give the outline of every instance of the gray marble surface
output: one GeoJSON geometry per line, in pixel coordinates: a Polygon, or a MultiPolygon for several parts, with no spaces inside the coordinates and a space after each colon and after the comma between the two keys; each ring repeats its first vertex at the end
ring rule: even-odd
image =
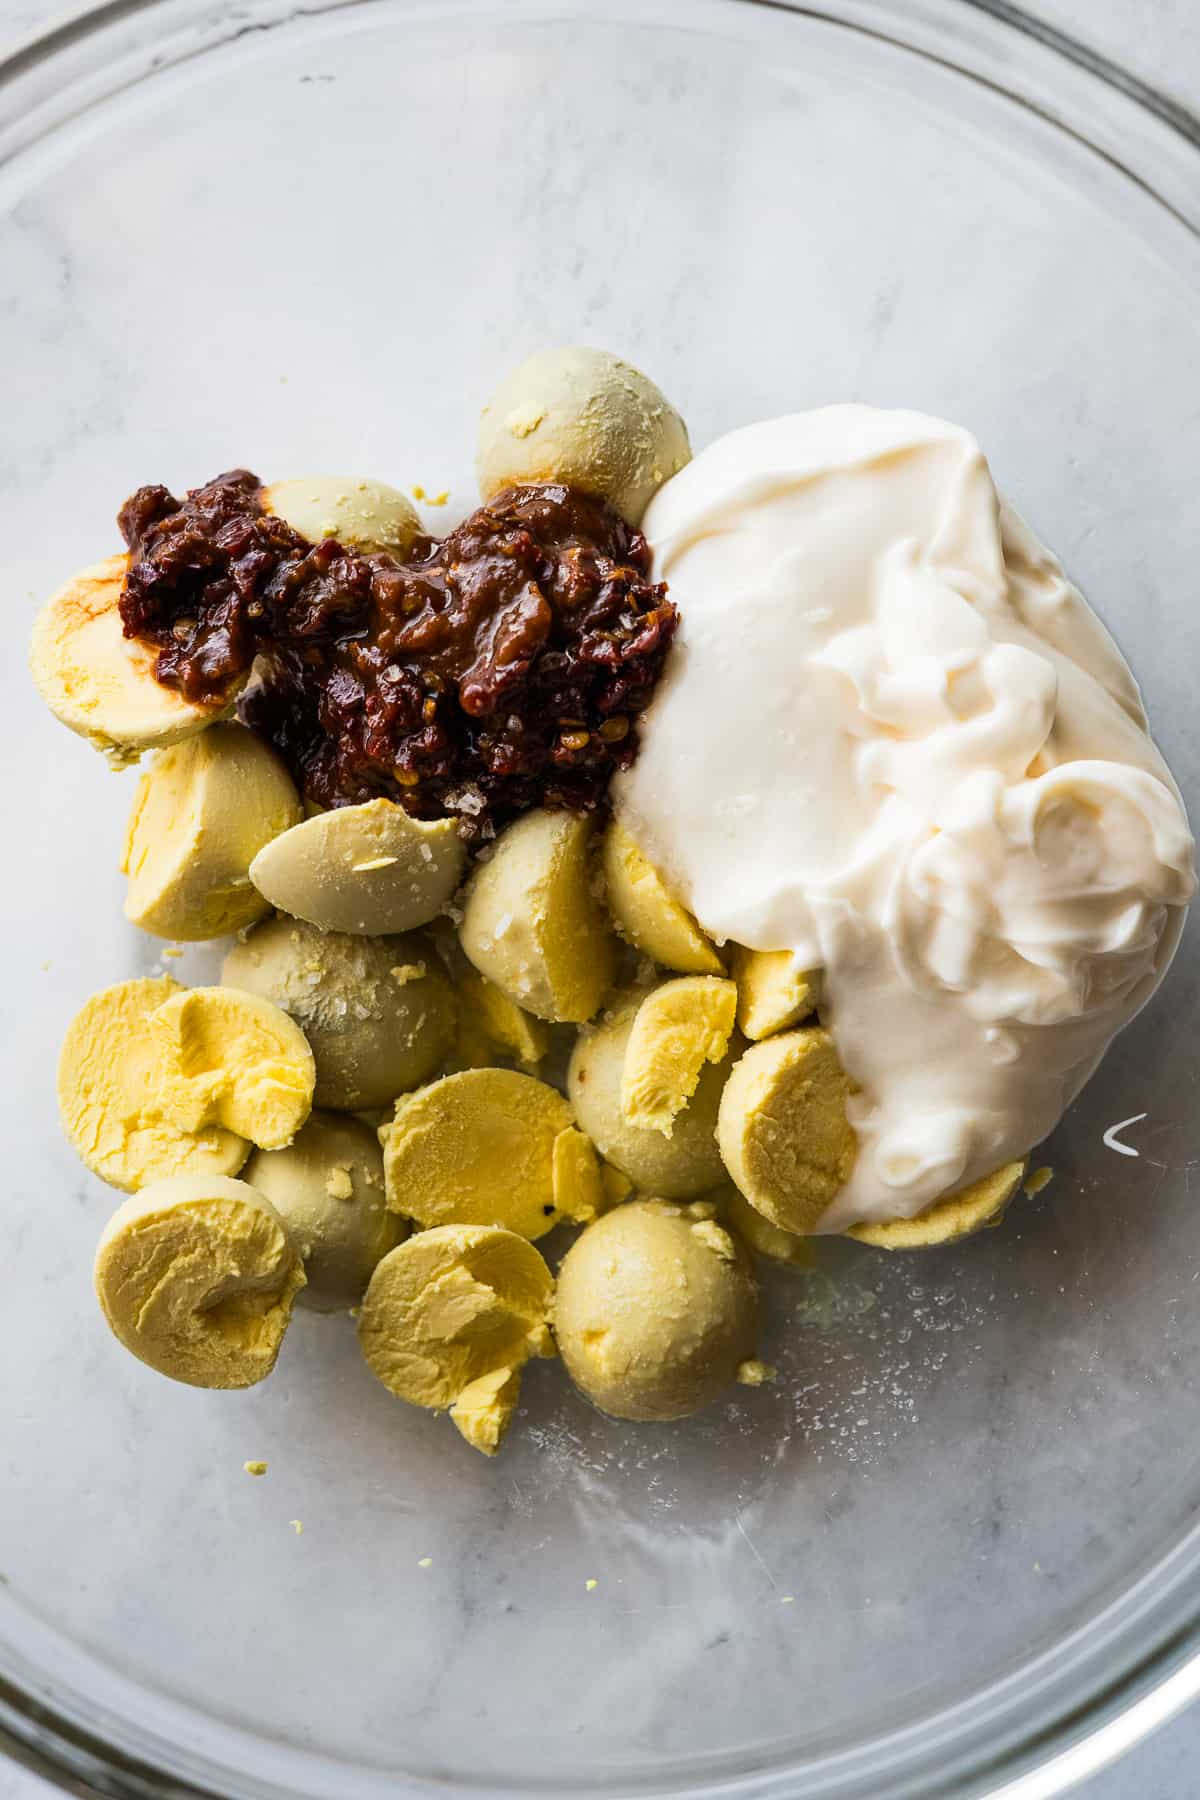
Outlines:
{"type": "MultiPolygon", "coordinates": [[[[1043,15],[1095,44],[1120,62],[1174,92],[1181,99],[1200,109],[1200,9],[1194,0],[1040,0],[1043,15]]],[[[1081,1789],[1087,1800],[1187,1800],[1196,1790],[1195,1768],[1200,1757],[1200,1711],[1174,1722],[1120,1764],[1081,1789]]],[[[0,41],[20,35],[55,15],[59,8],[33,0],[0,0],[0,41]]],[[[3,1765],[0,1769],[0,1800],[45,1800],[53,1790],[18,1769],[3,1765]]]]}

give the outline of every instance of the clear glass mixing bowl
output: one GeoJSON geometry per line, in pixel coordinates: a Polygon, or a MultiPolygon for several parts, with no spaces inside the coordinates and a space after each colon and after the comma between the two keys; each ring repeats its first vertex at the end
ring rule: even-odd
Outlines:
{"type": "Polygon", "coordinates": [[[116,864],[130,785],[41,713],[22,654],[35,605],[67,572],[113,548],[115,504],[142,480],[190,484],[239,461],[270,477],[319,470],[364,472],[469,504],[473,415],[498,370],[533,346],[580,339],[614,347],[648,368],[687,414],[696,441],[758,416],[845,398],[921,406],[970,424],[1036,531],[1058,548],[1130,655],[1185,792],[1200,768],[1194,689],[1200,658],[1200,135],[1188,118],[995,5],[832,0],[818,8],[735,0],[381,0],[297,9],[293,0],[113,0],[0,66],[0,462],[9,625],[3,679],[7,893],[0,1141],[7,1145],[6,1253],[0,1266],[0,1717],[15,1748],[106,1794],[364,1800],[386,1794],[856,1796],[1050,1792],[1198,1685],[1200,1261],[1191,1187],[1200,1159],[1195,1067],[1196,931],[1189,931],[1165,992],[1120,1041],[1044,1156],[1055,1179],[995,1233],[923,1258],[834,1245],[816,1275],[773,1278],[768,1344],[780,1381],[676,1428],[612,1424],[539,1365],[508,1448],[488,1464],[444,1423],[395,1404],[361,1366],[350,1319],[298,1318],[272,1381],[237,1397],[174,1388],[118,1351],[88,1291],[92,1247],[112,1198],[77,1167],[56,1126],[52,1067],[64,1024],[91,988],[157,964],[159,948],[123,924],[116,864]],[[1131,1156],[1105,1146],[1106,1128],[1133,1115],[1131,1156]]]}

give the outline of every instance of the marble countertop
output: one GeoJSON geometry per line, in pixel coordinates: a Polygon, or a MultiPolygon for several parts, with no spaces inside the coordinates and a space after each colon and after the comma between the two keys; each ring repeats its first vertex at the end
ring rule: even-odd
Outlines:
{"type": "MultiPolygon", "coordinates": [[[[1200,111],[1200,9],[1194,0],[1037,0],[1041,14],[1200,111]]],[[[1200,1759],[1200,1711],[1199,1707],[1178,1718],[1121,1762],[1078,1790],[1087,1800],[1183,1800],[1196,1791],[1195,1769],[1200,1759]]],[[[0,0],[0,46],[35,29],[62,10],[51,0],[0,0]]],[[[0,1800],[49,1800],[55,1789],[10,1764],[0,1765],[0,1800]]]]}

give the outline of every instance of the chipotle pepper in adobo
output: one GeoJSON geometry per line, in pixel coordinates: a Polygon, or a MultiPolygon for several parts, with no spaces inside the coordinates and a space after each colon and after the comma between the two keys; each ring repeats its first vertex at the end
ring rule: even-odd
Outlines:
{"type": "Polygon", "coordinates": [[[631,765],[637,749],[637,719],[657,683],[678,619],[663,585],[650,582],[646,540],[601,499],[556,484],[511,488],[480,508],[443,540],[420,539],[404,562],[384,553],[361,554],[331,538],[314,545],[264,509],[257,477],[237,469],[178,499],[158,485],[137,490],[118,515],[131,560],[120,605],[125,634],[157,646],[157,679],[193,700],[218,698],[256,666],[240,706],[243,720],[278,749],[306,796],[326,807],[390,796],[418,817],[457,816],[467,836],[489,837],[508,819],[536,805],[591,810],[601,803],[613,772],[631,765]]]}

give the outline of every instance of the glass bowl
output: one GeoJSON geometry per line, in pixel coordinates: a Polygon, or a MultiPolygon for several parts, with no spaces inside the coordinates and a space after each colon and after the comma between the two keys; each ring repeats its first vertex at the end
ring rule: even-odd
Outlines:
{"type": "Polygon", "coordinates": [[[141,481],[193,484],[237,462],[271,477],[332,468],[452,494],[433,522],[469,507],[473,417],[497,371],[534,346],[591,340],[642,363],[682,407],[697,442],[756,417],[848,397],[944,412],[977,432],[1004,488],[1073,571],[1129,654],[1184,792],[1197,778],[1200,536],[1200,132],[1183,113],[1000,5],[831,0],[819,8],[731,0],[382,0],[298,9],[292,0],[114,0],[18,51],[0,70],[0,451],[10,641],[2,672],[10,868],[0,1140],[9,1145],[0,1335],[0,1719],[17,1754],[103,1794],[361,1800],[398,1795],[858,1797],[1053,1793],[1200,1687],[1200,1394],[1195,927],[1161,996],[1121,1039],[1043,1156],[1054,1180],[978,1240],[920,1257],[825,1246],[815,1272],[771,1277],[768,1343],[780,1380],[673,1428],[619,1425],[594,1414],[549,1364],[534,1368],[509,1446],[487,1463],[440,1421],[395,1404],[361,1364],[350,1319],[298,1318],[270,1383],[233,1397],[172,1387],[118,1350],[89,1294],[91,1252],[112,1197],[77,1167],[56,1126],[52,1068],[64,1025],[90,989],[161,965],[161,947],[124,924],[116,865],[130,787],[40,710],[22,655],[35,606],[70,570],[113,549],[115,505],[141,481]],[[1132,1116],[1123,1155],[1104,1134],[1132,1116]]]}

